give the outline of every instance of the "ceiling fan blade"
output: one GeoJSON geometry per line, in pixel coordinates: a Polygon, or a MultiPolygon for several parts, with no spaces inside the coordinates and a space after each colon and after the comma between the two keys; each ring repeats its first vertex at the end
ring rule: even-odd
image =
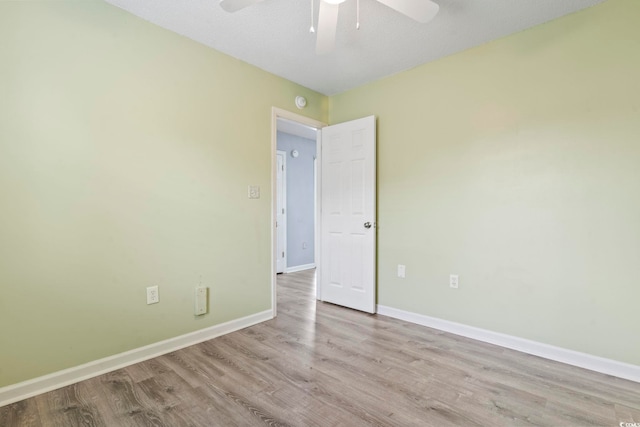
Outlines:
{"type": "Polygon", "coordinates": [[[232,13],[244,8],[263,1],[264,0],[220,0],[220,6],[227,12],[232,13]]]}
{"type": "Polygon", "coordinates": [[[339,5],[330,4],[320,0],[316,46],[316,54],[321,55],[331,52],[334,49],[337,24],[339,5]]]}
{"type": "Polygon", "coordinates": [[[429,0],[377,0],[381,3],[421,23],[425,23],[433,19],[439,11],[439,5],[429,0]]]}

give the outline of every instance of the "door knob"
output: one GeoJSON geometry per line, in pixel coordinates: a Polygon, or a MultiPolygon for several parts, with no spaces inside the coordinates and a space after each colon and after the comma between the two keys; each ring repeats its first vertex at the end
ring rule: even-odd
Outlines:
{"type": "Polygon", "coordinates": [[[370,229],[372,225],[371,222],[366,222],[365,221],[364,226],[366,229],[370,229]]]}

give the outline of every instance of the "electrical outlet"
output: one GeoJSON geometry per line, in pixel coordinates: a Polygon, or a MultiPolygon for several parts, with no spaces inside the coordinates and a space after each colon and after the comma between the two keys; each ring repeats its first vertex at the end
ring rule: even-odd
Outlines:
{"type": "Polygon", "coordinates": [[[459,276],[457,275],[452,274],[451,273],[449,282],[450,288],[458,289],[459,285],[459,276]]]}
{"type": "Polygon", "coordinates": [[[147,305],[154,304],[159,302],[159,292],[157,284],[156,286],[151,286],[146,288],[147,294],[147,305]]]}
{"type": "Polygon", "coordinates": [[[405,278],[406,276],[406,266],[404,265],[400,265],[400,263],[397,267],[397,277],[400,278],[405,278]]]}
{"type": "Polygon", "coordinates": [[[260,197],[260,188],[259,186],[249,185],[248,188],[248,195],[249,199],[259,199],[260,197]]]}
{"type": "Polygon", "coordinates": [[[200,316],[198,315],[203,315],[207,313],[208,288],[200,286],[195,288],[195,315],[200,316]]]}

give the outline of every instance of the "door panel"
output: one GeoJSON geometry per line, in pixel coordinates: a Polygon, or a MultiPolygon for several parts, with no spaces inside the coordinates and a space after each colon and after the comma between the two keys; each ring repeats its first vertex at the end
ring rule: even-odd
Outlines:
{"type": "Polygon", "coordinates": [[[371,116],[366,118],[322,128],[321,244],[320,278],[321,300],[372,313],[375,312],[376,284],[375,266],[376,240],[376,220],[375,117],[371,116]],[[366,223],[371,224],[368,229],[366,223]]]}

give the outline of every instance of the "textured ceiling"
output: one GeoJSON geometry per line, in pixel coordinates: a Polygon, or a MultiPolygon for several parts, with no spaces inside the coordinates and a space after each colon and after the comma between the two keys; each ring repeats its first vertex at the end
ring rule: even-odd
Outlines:
{"type": "MultiPolygon", "coordinates": [[[[340,6],[335,50],[330,54],[319,56],[315,54],[315,35],[309,32],[311,21],[311,0],[267,0],[234,13],[226,13],[219,5],[219,0],[105,0],[146,20],[185,36],[277,75],[327,95],[335,94],[425,63],[522,30],[599,3],[606,0],[436,0],[441,10],[434,20],[426,24],[420,24],[373,0],[360,0],[360,30],[355,30],[356,0],[348,0],[340,6]]],[[[317,25],[319,0],[315,0],[314,19],[317,25]]]]}

